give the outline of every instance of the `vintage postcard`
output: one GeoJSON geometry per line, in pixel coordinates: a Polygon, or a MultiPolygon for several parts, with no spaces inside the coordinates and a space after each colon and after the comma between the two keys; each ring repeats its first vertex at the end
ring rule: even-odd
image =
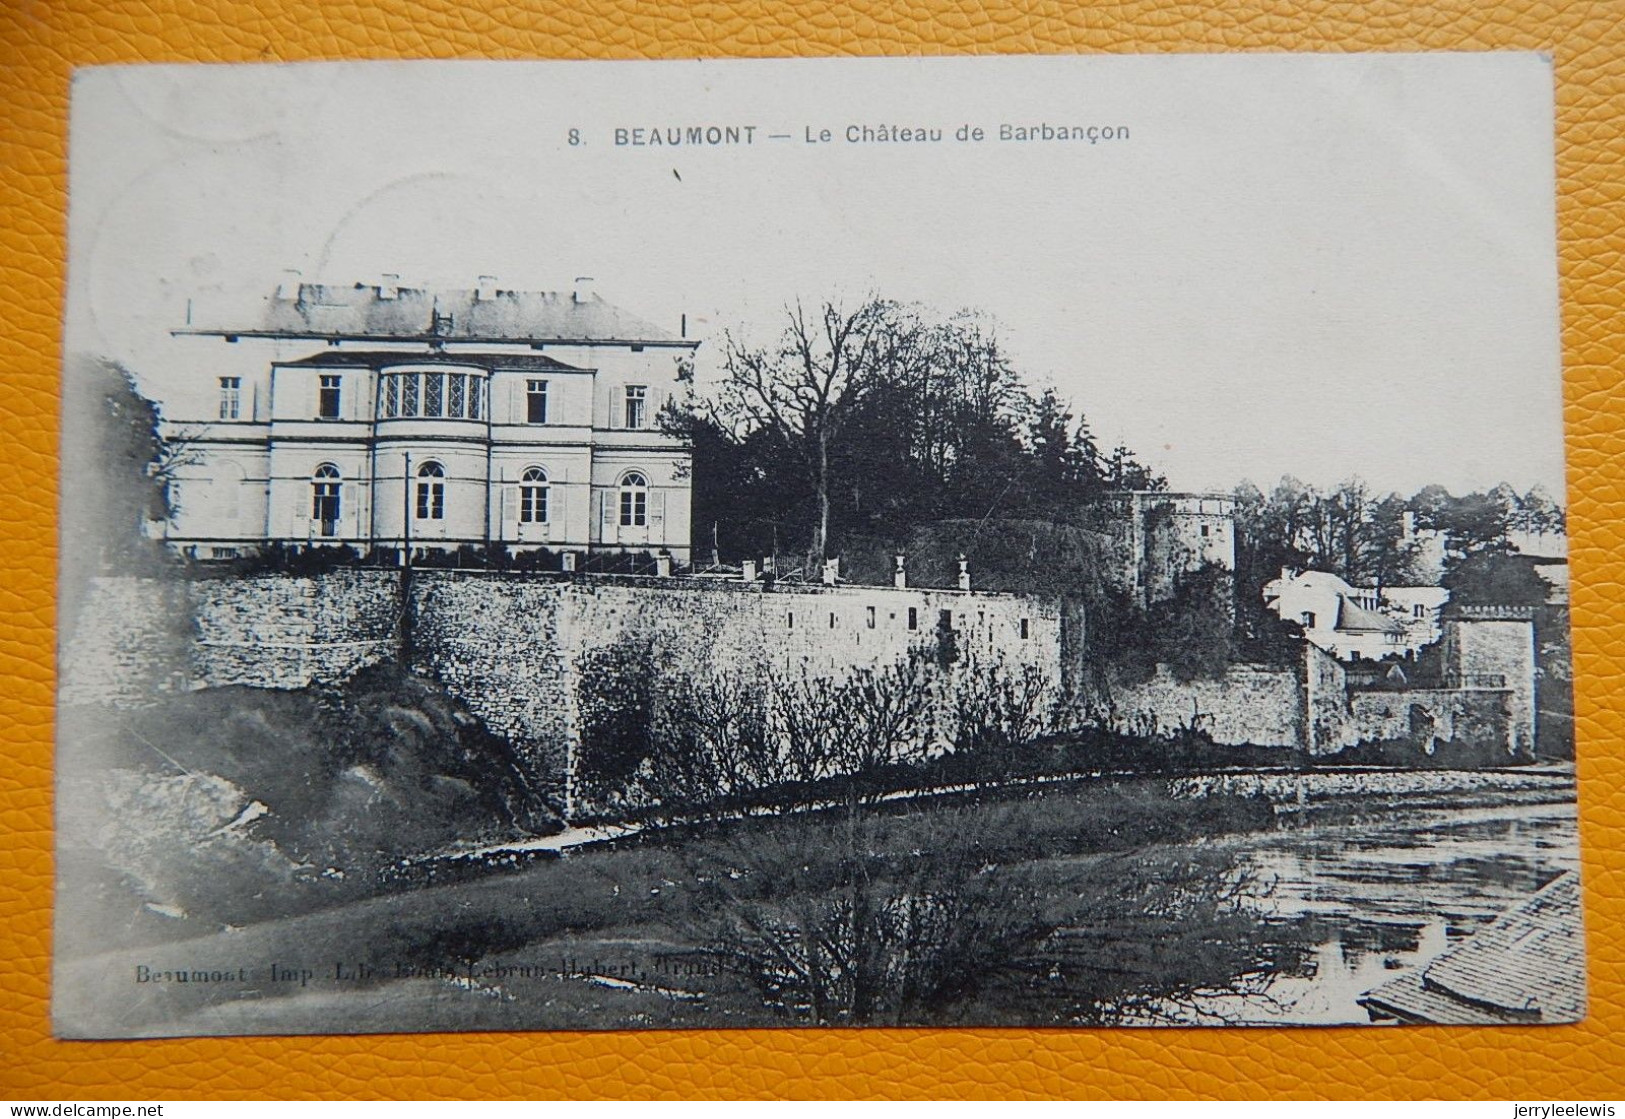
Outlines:
{"type": "Polygon", "coordinates": [[[127,67],[81,71],[73,87],[64,397],[54,1022],[62,1037],[628,1028],[1569,1023],[1585,1015],[1560,402],[1551,60],[1531,53],[127,67]]]}

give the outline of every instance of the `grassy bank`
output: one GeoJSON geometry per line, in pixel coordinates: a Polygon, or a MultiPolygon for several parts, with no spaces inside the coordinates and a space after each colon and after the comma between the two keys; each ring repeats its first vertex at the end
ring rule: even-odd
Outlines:
{"type": "Polygon", "coordinates": [[[618,843],[500,876],[373,899],[180,943],[109,953],[62,966],[61,989],[69,1008],[78,997],[139,1034],[180,1018],[193,1028],[321,1032],[333,1029],[592,1027],[681,1025],[1109,1021],[1140,1002],[1262,967],[1237,900],[1248,884],[1237,879],[1229,856],[1185,841],[1272,825],[1271,805],[1257,796],[1172,797],[1161,780],[1135,779],[938,804],[748,820],[618,843]],[[255,977],[244,984],[135,984],[137,966],[160,970],[247,968],[255,977]],[[308,978],[268,982],[263,973],[274,963],[308,978]]]}

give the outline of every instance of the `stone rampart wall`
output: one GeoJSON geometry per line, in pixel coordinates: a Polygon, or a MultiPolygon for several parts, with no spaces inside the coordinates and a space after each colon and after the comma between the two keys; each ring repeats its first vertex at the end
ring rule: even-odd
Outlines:
{"type": "Polygon", "coordinates": [[[1188,730],[1207,734],[1218,744],[1297,748],[1302,741],[1303,689],[1299,673],[1292,668],[1245,664],[1231,665],[1220,679],[1175,680],[1166,665],[1159,665],[1152,680],[1132,685],[1114,684],[1105,717],[1110,728],[1124,733],[1162,735],[1188,730]]]}
{"type": "MultiPolygon", "coordinates": [[[[1078,655],[1082,619],[1063,620],[1059,602],[1032,596],[917,588],[745,584],[725,581],[423,571],[412,574],[410,603],[403,603],[399,571],[353,569],[312,576],[266,576],[165,581],[134,578],[96,580],[62,650],[61,703],[139,705],[178,691],[228,685],[288,688],[341,683],[365,665],[389,661],[408,645],[411,666],[439,678],[493,730],[515,742],[541,782],[565,791],[573,744],[580,738],[581,675],[614,664],[618,650],[636,646],[655,661],[663,678],[767,680],[800,676],[838,677],[920,656],[962,680],[997,668],[1041,674],[1049,696],[1061,694],[1064,657],[1078,655]]],[[[1463,663],[1508,676],[1507,689],[1351,690],[1337,661],[1307,644],[1301,668],[1233,664],[1220,679],[1179,682],[1163,666],[1144,683],[1114,686],[1099,717],[1125,733],[1167,734],[1190,728],[1220,743],[1288,747],[1323,755],[1363,741],[1400,740],[1425,732],[1426,741],[1469,741],[1525,750],[1532,678],[1524,628],[1475,620],[1471,643],[1455,638],[1463,663]]]]}
{"type": "Polygon", "coordinates": [[[62,654],[61,703],[140,706],[171,692],[230,685],[296,689],[316,682],[339,683],[363,666],[393,658],[398,640],[399,575],[390,571],[342,570],[314,576],[263,576],[195,579],[107,578],[94,579],[62,654]]]}
{"type": "Polygon", "coordinates": [[[138,706],[191,687],[191,667],[195,630],[188,584],[148,578],[94,578],[85,592],[79,617],[62,619],[63,640],[59,652],[59,701],[62,705],[99,704],[138,706]]]}
{"type": "Polygon", "coordinates": [[[1307,720],[1303,742],[1308,753],[1315,755],[1333,753],[1357,742],[1361,737],[1350,707],[1346,674],[1338,661],[1313,644],[1305,641],[1303,679],[1307,720]]]}
{"type": "Polygon", "coordinates": [[[1439,743],[1456,743],[1498,749],[1511,756],[1517,747],[1511,692],[1506,689],[1411,689],[1400,691],[1356,691],[1350,694],[1350,705],[1360,741],[1412,741],[1425,753],[1431,754],[1439,743]]]}
{"type": "Polygon", "coordinates": [[[493,730],[509,738],[541,773],[556,774],[570,770],[568,751],[579,739],[580,680],[584,672],[613,673],[623,651],[628,665],[651,654],[662,679],[763,678],[806,676],[840,678],[862,669],[882,669],[917,653],[965,672],[993,667],[1041,672],[1051,694],[1061,685],[1061,622],[1058,604],[1026,596],[876,587],[763,586],[687,580],[488,576],[420,571],[413,583],[415,665],[445,682],[493,730]]]}
{"type": "Polygon", "coordinates": [[[921,588],[792,586],[697,580],[416,571],[404,616],[399,571],[354,569],[304,577],[273,575],[176,581],[110,579],[98,581],[64,657],[63,703],[137,706],[176,691],[232,685],[285,689],[342,683],[362,667],[399,657],[405,624],[411,667],[435,676],[495,732],[514,742],[539,782],[563,793],[578,732],[582,672],[609,672],[617,650],[637,646],[652,656],[663,678],[843,676],[859,670],[885,668],[916,653],[959,673],[1003,668],[1039,671],[1052,694],[1060,688],[1062,628],[1059,604],[1034,597],[921,588]]]}
{"type": "Polygon", "coordinates": [[[188,584],[196,630],[190,675],[194,687],[237,685],[286,689],[343,681],[367,665],[393,660],[397,653],[400,619],[399,574],[393,571],[354,569],[302,577],[273,575],[195,580],[188,584]]]}

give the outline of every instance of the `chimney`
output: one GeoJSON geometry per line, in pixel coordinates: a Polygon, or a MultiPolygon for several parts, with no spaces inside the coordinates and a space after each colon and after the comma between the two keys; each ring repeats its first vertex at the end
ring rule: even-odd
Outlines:
{"type": "Polygon", "coordinates": [[[476,292],[476,300],[482,302],[494,300],[497,296],[497,277],[488,275],[479,275],[476,292]]]}
{"type": "Polygon", "coordinates": [[[741,578],[744,583],[752,583],[756,581],[757,577],[757,562],[753,559],[746,559],[742,561],[742,571],[741,578]]]}
{"type": "Polygon", "coordinates": [[[386,273],[381,275],[377,288],[378,298],[382,300],[394,300],[398,298],[399,292],[399,274],[386,273]]]}
{"type": "Polygon", "coordinates": [[[1408,539],[1414,537],[1416,529],[1415,524],[1415,513],[1407,509],[1402,515],[1402,533],[1404,538],[1408,539]]]}
{"type": "Polygon", "coordinates": [[[587,276],[577,276],[574,282],[573,301],[577,304],[589,302],[594,298],[593,277],[587,276]]]}
{"type": "Polygon", "coordinates": [[[672,576],[673,558],[669,551],[662,549],[656,556],[656,577],[667,578],[672,576]]]}
{"type": "Polygon", "coordinates": [[[894,568],[893,579],[894,587],[898,589],[906,589],[907,583],[905,557],[902,553],[894,555],[894,568]]]}
{"type": "Polygon", "coordinates": [[[277,300],[289,302],[296,301],[299,297],[301,285],[301,272],[296,269],[288,269],[283,271],[276,293],[277,300]]]}
{"type": "Polygon", "coordinates": [[[831,558],[824,561],[822,572],[822,581],[825,586],[835,586],[839,580],[839,558],[831,558]]]}
{"type": "Polygon", "coordinates": [[[960,554],[957,561],[958,565],[958,575],[957,579],[958,589],[962,591],[969,591],[971,587],[971,579],[968,566],[968,561],[964,555],[960,554]]]}

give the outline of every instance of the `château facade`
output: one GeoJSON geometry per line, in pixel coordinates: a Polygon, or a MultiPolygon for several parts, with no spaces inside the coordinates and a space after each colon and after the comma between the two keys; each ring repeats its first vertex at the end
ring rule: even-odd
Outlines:
{"type": "Polygon", "coordinates": [[[260,341],[299,355],[269,362],[260,376],[220,376],[214,415],[166,424],[166,435],[186,443],[171,489],[174,512],[166,533],[172,546],[198,558],[232,557],[266,544],[400,549],[506,546],[515,552],[543,548],[564,555],[663,551],[686,564],[690,545],[690,451],[682,441],[659,430],[658,413],[687,376],[696,343],[674,336],[607,303],[583,287],[566,293],[508,291],[484,276],[476,289],[438,291],[400,286],[388,277],[376,285],[337,286],[284,281],[256,324],[176,331],[245,345],[260,341]]]}

